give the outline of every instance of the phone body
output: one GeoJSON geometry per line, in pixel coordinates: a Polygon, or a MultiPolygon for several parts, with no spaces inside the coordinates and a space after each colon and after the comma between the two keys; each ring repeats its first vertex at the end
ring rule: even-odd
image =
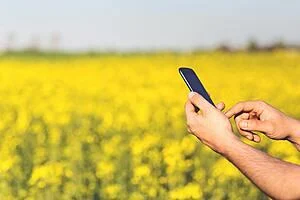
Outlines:
{"type": "Polygon", "coordinates": [[[190,91],[195,92],[196,92],[206,99],[209,103],[215,107],[215,105],[204,87],[200,80],[196,74],[193,69],[185,67],[180,67],[179,70],[179,72],[190,91]]]}

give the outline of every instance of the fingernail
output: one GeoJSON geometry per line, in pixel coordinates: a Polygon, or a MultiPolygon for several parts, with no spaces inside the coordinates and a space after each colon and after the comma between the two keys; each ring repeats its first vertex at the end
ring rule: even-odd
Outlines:
{"type": "Polygon", "coordinates": [[[197,93],[193,92],[190,92],[188,96],[190,98],[191,98],[197,93]]]}
{"type": "Polygon", "coordinates": [[[247,128],[247,121],[241,121],[240,124],[241,127],[243,128],[247,128]]]}
{"type": "Polygon", "coordinates": [[[253,139],[251,135],[247,135],[246,137],[250,140],[252,140],[253,139]]]}

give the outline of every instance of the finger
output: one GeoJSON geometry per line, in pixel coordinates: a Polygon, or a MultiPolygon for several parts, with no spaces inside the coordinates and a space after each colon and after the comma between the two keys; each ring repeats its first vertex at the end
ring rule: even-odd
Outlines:
{"type": "Polygon", "coordinates": [[[257,113],[253,112],[248,113],[250,114],[249,120],[250,119],[259,119],[259,116],[258,118],[257,113]]]}
{"type": "Polygon", "coordinates": [[[241,102],[235,105],[224,114],[229,118],[233,117],[232,116],[242,112],[250,112],[254,110],[255,108],[256,110],[258,105],[259,106],[258,102],[256,101],[249,101],[245,102],[241,102]]]}
{"type": "Polygon", "coordinates": [[[261,141],[261,137],[259,135],[255,134],[253,134],[253,140],[258,143],[261,141]]]}
{"type": "Polygon", "coordinates": [[[249,113],[243,113],[235,117],[235,122],[237,126],[237,128],[240,134],[241,135],[251,141],[253,140],[253,133],[251,131],[247,131],[243,130],[239,127],[239,123],[243,120],[245,120],[249,119],[249,113]]]}
{"type": "Polygon", "coordinates": [[[246,138],[251,141],[257,142],[257,143],[261,141],[261,140],[260,136],[253,132],[249,130],[245,130],[241,129],[239,123],[240,125],[240,122],[244,120],[248,120],[252,118],[251,114],[247,113],[242,113],[244,114],[238,115],[239,116],[235,117],[235,120],[239,133],[246,138]]]}
{"type": "Polygon", "coordinates": [[[247,120],[243,120],[239,122],[239,125],[241,129],[251,131],[259,131],[264,133],[269,132],[271,132],[272,128],[272,124],[271,123],[267,121],[263,121],[256,119],[251,119],[247,120]]]}
{"type": "Polygon", "coordinates": [[[203,112],[205,113],[205,112],[211,108],[211,106],[209,102],[204,99],[201,95],[195,92],[190,92],[192,93],[189,93],[188,97],[191,103],[197,107],[203,112]]]}
{"type": "Polygon", "coordinates": [[[216,107],[218,110],[223,111],[225,107],[225,106],[224,102],[221,102],[217,104],[216,107]]]}
{"type": "Polygon", "coordinates": [[[187,102],[185,104],[185,108],[186,118],[189,119],[189,118],[194,116],[198,114],[196,113],[194,105],[189,101],[191,100],[187,100],[187,102]]]}

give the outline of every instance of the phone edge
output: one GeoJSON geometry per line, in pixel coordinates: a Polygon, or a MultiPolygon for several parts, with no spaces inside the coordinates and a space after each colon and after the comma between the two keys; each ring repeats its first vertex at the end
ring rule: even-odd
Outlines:
{"type": "Polygon", "coordinates": [[[181,67],[178,69],[179,73],[188,87],[191,92],[193,92],[193,90],[189,83],[182,72],[181,69],[186,68],[186,69],[190,69],[192,68],[181,67]]]}

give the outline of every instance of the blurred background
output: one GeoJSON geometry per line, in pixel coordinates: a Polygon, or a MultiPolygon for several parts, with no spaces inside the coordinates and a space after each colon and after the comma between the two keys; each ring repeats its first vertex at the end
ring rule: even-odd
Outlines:
{"type": "Polygon", "coordinates": [[[43,2],[31,0],[26,2],[12,1],[1,1],[1,22],[0,39],[1,49],[21,50],[32,48],[41,50],[82,51],[135,51],[142,50],[146,51],[153,50],[179,50],[210,49],[216,48],[222,44],[238,48],[245,47],[252,39],[263,45],[269,46],[275,43],[286,43],[293,46],[299,42],[300,19],[299,9],[300,3],[296,1],[290,1],[283,3],[279,1],[228,1],[224,2],[214,1],[196,1],[192,0],[184,1],[175,0],[157,1],[148,2],[131,0],[126,2],[117,0],[109,1],[59,1],[43,2]]]}
{"type": "MultiPolygon", "coordinates": [[[[226,160],[209,149],[187,133],[183,107],[188,91],[177,71],[179,66],[191,66],[198,74],[215,102],[224,101],[227,108],[242,100],[262,99],[295,118],[300,118],[300,51],[300,2],[293,0],[284,2],[275,0],[257,1],[176,1],[137,1],[133,0],[125,1],[57,1],[0,1],[0,199],[9,199],[246,199],[268,199],[226,160]]],[[[290,143],[282,141],[271,141],[264,136],[260,144],[248,143],[272,155],[294,163],[300,163],[299,153],[290,143]]]]}

